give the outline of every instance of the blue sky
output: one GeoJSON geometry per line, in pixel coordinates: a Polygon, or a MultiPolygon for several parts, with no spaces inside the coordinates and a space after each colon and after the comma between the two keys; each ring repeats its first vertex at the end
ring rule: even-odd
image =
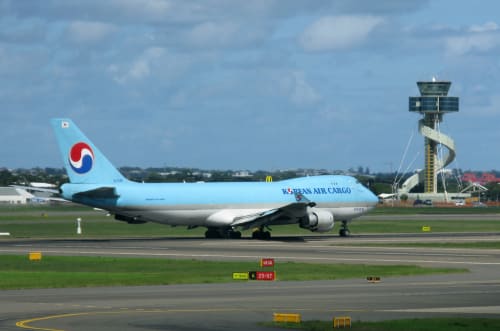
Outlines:
{"type": "Polygon", "coordinates": [[[256,0],[252,1],[88,0],[0,1],[0,138],[0,167],[61,167],[62,163],[48,122],[51,117],[71,117],[116,166],[182,166],[209,169],[266,169],[311,168],[344,169],[361,166],[383,172],[398,169],[407,144],[414,135],[401,169],[421,168],[423,164],[423,138],[416,132],[419,115],[408,112],[408,97],[418,95],[416,81],[436,78],[452,81],[450,95],[461,97],[459,113],[446,115],[440,129],[455,140],[458,157],[452,168],[481,170],[500,169],[500,3],[496,1],[345,1],[256,0]]]}

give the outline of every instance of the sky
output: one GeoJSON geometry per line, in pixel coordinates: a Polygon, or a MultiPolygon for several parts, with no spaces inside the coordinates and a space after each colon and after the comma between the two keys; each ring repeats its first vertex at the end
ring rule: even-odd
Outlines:
{"type": "Polygon", "coordinates": [[[36,1],[0,0],[0,168],[62,167],[62,161],[49,122],[52,117],[70,117],[116,166],[162,167],[166,166],[217,169],[271,170],[305,168],[340,170],[363,167],[373,172],[408,171],[423,167],[423,138],[418,134],[417,125],[420,115],[408,112],[408,97],[420,95],[415,82],[435,78],[452,82],[449,96],[460,96],[460,112],[445,115],[439,129],[455,140],[457,157],[451,168],[482,170],[500,169],[500,2],[493,0],[478,1],[320,0],[255,0],[251,1],[213,0],[174,1],[168,0],[52,0],[36,1]]]}

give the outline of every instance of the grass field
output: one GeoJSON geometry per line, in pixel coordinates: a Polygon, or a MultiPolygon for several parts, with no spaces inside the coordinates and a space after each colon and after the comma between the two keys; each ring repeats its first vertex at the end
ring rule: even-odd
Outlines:
{"type": "MultiPolygon", "coordinates": [[[[495,331],[500,330],[500,319],[470,318],[430,318],[428,319],[413,319],[393,320],[377,322],[370,322],[352,321],[352,328],[347,330],[358,331],[440,331],[444,330],[451,331],[475,331],[479,330],[484,331],[495,331]]],[[[299,324],[287,323],[262,323],[265,325],[276,327],[282,327],[285,329],[296,329],[310,331],[323,331],[332,330],[332,321],[305,321],[299,324]]]]}
{"type": "Polygon", "coordinates": [[[433,219],[428,217],[424,220],[399,220],[395,219],[387,220],[367,220],[361,219],[353,221],[349,226],[351,233],[355,234],[368,233],[422,233],[422,226],[430,226],[433,233],[440,233],[453,232],[457,233],[480,232],[500,232],[500,216],[498,220],[479,220],[455,219],[445,220],[433,219]]]}
{"type": "Polygon", "coordinates": [[[199,228],[188,231],[185,227],[172,227],[154,223],[149,223],[134,225],[123,222],[117,221],[111,216],[106,216],[106,212],[98,211],[85,207],[53,206],[38,206],[32,207],[0,208],[0,232],[9,232],[12,238],[74,238],[79,237],[83,238],[122,237],[152,237],[175,236],[204,236],[205,228],[199,228]],[[82,235],[77,235],[76,230],[76,218],[82,218],[82,235]]]}
{"type": "Polygon", "coordinates": [[[500,214],[500,207],[477,208],[471,207],[429,207],[425,206],[419,207],[399,207],[383,206],[379,206],[369,213],[379,215],[396,215],[433,214],[500,214]]]}
{"type": "MultiPolygon", "coordinates": [[[[75,287],[157,285],[200,283],[214,283],[233,282],[232,273],[259,270],[257,262],[227,262],[188,260],[175,260],[146,258],[77,257],[55,256],[43,256],[41,261],[29,261],[28,256],[10,255],[0,255],[0,289],[75,287]]],[[[364,279],[371,274],[383,277],[431,274],[443,274],[461,272],[467,272],[466,269],[430,268],[403,265],[399,266],[385,266],[333,264],[315,264],[283,262],[276,265],[277,280],[282,281],[330,280],[356,278],[364,279]]]]}
{"type": "MultiPolygon", "coordinates": [[[[63,238],[144,237],[190,236],[199,237],[204,237],[205,228],[199,228],[188,230],[184,227],[174,227],[153,223],[134,225],[114,220],[113,216],[108,216],[103,212],[84,207],[66,206],[0,206],[0,232],[9,232],[12,238],[63,238]],[[78,217],[82,218],[82,235],[76,235],[76,221],[78,217]]],[[[351,223],[349,228],[353,234],[372,233],[420,233],[423,226],[431,226],[433,232],[500,232],[500,221],[494,220],[463,220],[433,220],[429,215],[445,213],[450,214],[456,213],[469,214],[485,213],[492,214],[499,212],[498,208],[377,208],[371,214],[378,215],[394,215],[423,214],[427,215],[425,221],[417,220],[366,220],[362,218],[351,223]]],[[[295,225],[273,226],[273,235],[312,235],[309,231],[302,229],[295,225]]],[[[338,224],[334,230],[323,235],[330,235],[337,233],[338,224]]],[[[243,235],[249,237],[251,231],[245,231],[243,235]]]]}

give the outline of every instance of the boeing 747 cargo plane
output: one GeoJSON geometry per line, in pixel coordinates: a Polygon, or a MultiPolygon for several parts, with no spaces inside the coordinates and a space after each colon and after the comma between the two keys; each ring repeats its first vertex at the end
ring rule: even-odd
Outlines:
{"type": "Polygon", "coordinates": [[[114,214],[117,220],[133,223],[157,222],[169,225],[191,227],[207,227],[206,238],[241,238],[241,230],[256,229],[251,237],[258,239],[270,239],[269,226],[288,224],[294,224],[314,232],[326,232],[332,230],[335,220],[342,222],[340,236],[349,235],[348,222],[372,209],[378,202],[377,197],[353,177],[345,176],[312,176],[273,182],[242,182],[184,183],[141,183],[130,181],[124,177],[70,119],[52,119],[52,123],[70,182],[61,186],[60,191],[63,198],[78,203],[102,209],[114,214]]]}

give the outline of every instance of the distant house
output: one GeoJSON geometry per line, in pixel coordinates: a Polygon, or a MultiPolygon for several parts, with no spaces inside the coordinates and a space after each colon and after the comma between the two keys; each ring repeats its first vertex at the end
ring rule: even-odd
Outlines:
{"type": "Polygon", "coordinates": [[[497,178],[494,174],[486,173],[482,173],[481,177],[477,177],[474,173],[464,173],[463,178],[462,176],[462,181],[472,183],[478,183],[482,185],[493,182],[498,183],[500,183],[500,178],[497,178]]]}
{"type": "Polygon", "coordinates": [[[34,196],[31,194],[22,189],[20,189],[12,187],[0,187],[0,204],[25,204],[31,200],[34,196]]]}
{"type": "Polygon", "coordinates": [[[238,171],[233,174],[233,177],[242,178],[247,178],[252,176],[252,175],[249,171],[245,170],[241,170],[243,171],[238,171]]]}

